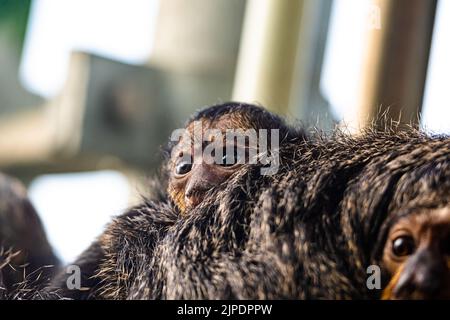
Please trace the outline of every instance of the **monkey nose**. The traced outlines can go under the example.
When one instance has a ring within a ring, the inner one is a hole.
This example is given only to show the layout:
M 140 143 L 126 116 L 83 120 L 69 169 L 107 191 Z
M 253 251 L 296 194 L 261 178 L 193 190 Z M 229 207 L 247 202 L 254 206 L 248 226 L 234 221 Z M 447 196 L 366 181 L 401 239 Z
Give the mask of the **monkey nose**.
M 188 186 L 186 189 L 185 196 L 185 202 L 188 208 L 193 208 L 197 206 L 203 199 L 205 193 L 212 187 L 209 183 L 205 181 L 202 181 Z
M 418 253 L 408 262 L 394 290 L 394 295 L 400 298 L 403 297 L 409 299 L 416 295 L 423 296 L 427 298 L 432 298 L 437 294 L 441 288 L 441 280 L 443 271 L 437 257 L 432 256 L 429 252 L 425 251 Z

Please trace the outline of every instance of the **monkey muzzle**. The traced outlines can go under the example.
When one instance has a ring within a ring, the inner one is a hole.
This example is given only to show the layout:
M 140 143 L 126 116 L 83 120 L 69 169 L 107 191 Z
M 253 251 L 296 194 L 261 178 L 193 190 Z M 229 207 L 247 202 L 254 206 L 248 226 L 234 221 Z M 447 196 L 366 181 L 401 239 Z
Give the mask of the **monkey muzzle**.
M 442 258 L 441 256 L 433 254 L 430 250 L 423 249 L 418 251 L 415 255 L 408 259 L 405 264 L 397 273 L 393 278 L 383 293 L 383 299 L 450 299 L 450 274 L 449 269 L 450 265 L 447 258 Z

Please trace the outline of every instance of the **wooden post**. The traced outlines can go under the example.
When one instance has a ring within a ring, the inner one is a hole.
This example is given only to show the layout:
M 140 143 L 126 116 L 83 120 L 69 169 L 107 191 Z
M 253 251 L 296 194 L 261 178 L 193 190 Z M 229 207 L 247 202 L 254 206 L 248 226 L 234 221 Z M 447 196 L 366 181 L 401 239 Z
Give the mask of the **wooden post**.
M 425 84 L 427 68 L 435 16 L 437 0 L 375 0 L 373 8 L 379 10 L 381 29 L 373 28 L 368 31 L 368 42 L 363 66 L 361 83 L 360 110 L 358 117 L 357 129 L 364 128 L 373 122 L 377 126 L 381 127 L 393 120 L 405 124 L 418 125 L 418 115 L 421 109 Z

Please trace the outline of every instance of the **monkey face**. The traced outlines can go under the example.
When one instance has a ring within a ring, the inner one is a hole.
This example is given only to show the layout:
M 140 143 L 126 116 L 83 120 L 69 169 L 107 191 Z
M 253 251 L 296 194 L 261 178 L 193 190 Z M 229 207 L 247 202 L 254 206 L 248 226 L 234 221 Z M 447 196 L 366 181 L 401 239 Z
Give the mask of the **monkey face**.
M 175 201 L 183 213 L 187 209 L 191 209 L 197 206 L 203 199 L 207 192 L 227 180 L 237 169 L 240 165 L 236 163 L 232 164 L 227 164 L 226 159 L 221 163 L 216 164 L 204 159 L 199 163 L 193 163 L 193 161 L 186 161 L 186 152 L 180 152 L 177 160 L 174 161 L 174 165 L 169 187 L 172 195 L 175 195 Z
M 383 293 L 383 299 L 450 299 L 450 207 L 428 210 L 415 214 L 399 219 L 390 229 L 384 249 L 383 256 L 383 263 L 392 278 Z
M 177 145 L 173 149 L 169 167 L 170 172 L 169 187 L 169 194 L 183 214 L 187 210 L 194 208 L 202 201 L 207 192 L 226 181 L 245 162 L 245 158 L 248 149 L 246 145 L 241 145 L 235 141 L 226 141 L 225 134 L 219 139 L 214 135 L 206 136 L 200 139 L 195 135 L 193 125 L 187 127 L 188 136 L 183 136 Z M 227 116 L 224 116 L 214 122 L 202 120 L 202 135 L 208 135 L 207 130 L 212 129 L 217 129 L 220 133 L 237 125 Z M 215 153 L 216 150 L 221 150 L 220 154 Z

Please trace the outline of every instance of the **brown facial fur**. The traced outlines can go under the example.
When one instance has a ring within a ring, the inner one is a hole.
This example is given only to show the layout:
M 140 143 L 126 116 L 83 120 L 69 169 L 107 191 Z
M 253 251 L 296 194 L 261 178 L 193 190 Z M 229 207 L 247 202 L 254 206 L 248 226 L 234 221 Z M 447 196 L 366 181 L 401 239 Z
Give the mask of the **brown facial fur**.
M 182 176 L 175 174 L 175 170 L 178 160 L 187 153 L 193 154 L 194 150 L 194 144 L 191 137 L 195 139 L 201 139 L 201 137 L 193 137 L 194 133 L 194 122 L 190 122 L 186 128 L 191 135 L 189 138 L 183 137 L 175 147 L 173 151 L 169 164 L 170 176 L 168 190 L 169 195 L 175 203 L 182 213 L 197 206 L 202 201 L 205 194 L 211 189 L 227 180 L 241 165 L 237 164 L 229 167 L 225 167 L 214 163 L 212 164 L 203 162 L 198 164 L 194 163 L 190 172 Z M 236 129 L 246 130 L 254 127 L 254 125 L 249 117 L 244 114 L 238 113 L 230 113 L 221 116 L 217 119 L 212 119 L 202 118 L 198 120 L 202 126 L 202 136 L 209 129 L 217 129 L 221 131 L 224 136 L 227 129 Z M 214 137 L 204 137 L 209 141 L 213 142 Z M 204 147 L 204 143 L 198 143 L 197 145 Z M 228 142 L 224 140 L 224 145 Z M 193 190 L 191 194 L 188 190 Z

